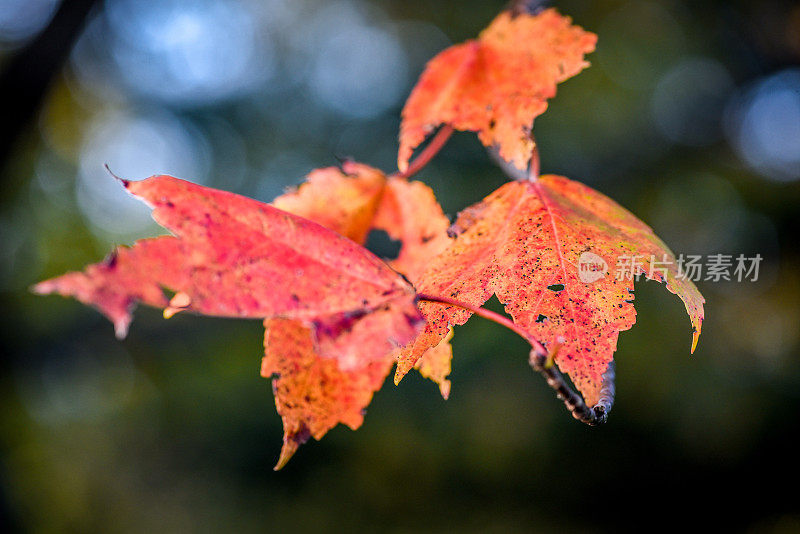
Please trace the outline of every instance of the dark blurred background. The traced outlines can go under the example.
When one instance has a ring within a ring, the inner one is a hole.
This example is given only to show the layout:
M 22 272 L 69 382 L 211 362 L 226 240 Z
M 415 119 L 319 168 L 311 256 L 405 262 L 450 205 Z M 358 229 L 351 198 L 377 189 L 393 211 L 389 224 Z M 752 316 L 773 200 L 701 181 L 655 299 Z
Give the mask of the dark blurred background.
M 800 433 L 800 251 L 797 240 L 800 160 L 800 5 L 787 1 L 562 1 L 556 5 L 600 38 L 590 69 L 561 85 L 548 113 L 535 121 L 544 171 L 564 174 L 605 192 L 648 222 L 677 254 L 762 254 L 759 281 L 698 284 L 707 299 L 707 319 L 696 355 L 689 357 L 690 325 L 679 300 L 656 283 L 637 284 L 638 324 L 619 338 L 617 405 L 607 425 L 593 429 L 574 422 L 527 363 L 525 346 L 502 328 L 478 319 L 456 330 L 451 399 L 444 403 L 434 385 L 415 374 L 378 392 L 358 433 L 338 426 L 321 442 L 310 442 L 280 473 L 272 473 L 282 438 L 269 382 L 259 377 L 261 323 L 182 316 L 164 322 L 157 310 L 140 309 L 128 339 L 118 342 L 104 317 L 70 299 L 34 297 L 26 289 L 34 282 L 100 259 L 115 245 L 160 232 L 145 206 L 128 197 L 102 167 L 132 179 L 163 172 L 268 201 L 313 169 L 347 156 L 392 171 L 395 164 L 399 110 L 426 60 L 450 44 L 475 36 L 504 5 L 504 1 L 356 0 L 1 0 L 0 10 L 0 101 L 2 358 L 0 420 L 0 523 L 29 531 L 312 531 L 339 530 L 460 532 L 674 530 L 800 532 L 798 437 Z M 451 216 L 505 181 L 473 134 L 461 133 L 422 174 Z

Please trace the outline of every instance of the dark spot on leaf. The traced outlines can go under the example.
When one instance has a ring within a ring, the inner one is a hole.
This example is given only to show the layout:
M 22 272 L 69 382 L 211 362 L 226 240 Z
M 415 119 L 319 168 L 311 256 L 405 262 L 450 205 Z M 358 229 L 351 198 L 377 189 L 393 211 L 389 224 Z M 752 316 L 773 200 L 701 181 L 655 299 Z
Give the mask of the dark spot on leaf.
M 300 427 L 296 432 L 288 436 L 287 437 L 294 442 L 299 445 L 306 443 L 311 436 L 310 430 L 305 423 L 301 422 Z
M 116 249 L 108 255 L 104 261 L 104 265 L 109 269 L 113 269 L 117 266 L 118 253 Z
M 342 312 L 326 317 L 325 320 L 316 320 L 312 321 L 313 328 L 318 337 L 324 337 L 335 338 L 352 329 L 356 322 L 369 313 L 369 310 L 360 309 Z
M 548 317 L 542 314 L 539 314 L 535 322 L 538 323 L 543 323 L 547 318 Z
M 565 288 L 564 284 L 555 284 L 547 286 L 547 289 L 555 292 L 559 292 L 564 290 Z

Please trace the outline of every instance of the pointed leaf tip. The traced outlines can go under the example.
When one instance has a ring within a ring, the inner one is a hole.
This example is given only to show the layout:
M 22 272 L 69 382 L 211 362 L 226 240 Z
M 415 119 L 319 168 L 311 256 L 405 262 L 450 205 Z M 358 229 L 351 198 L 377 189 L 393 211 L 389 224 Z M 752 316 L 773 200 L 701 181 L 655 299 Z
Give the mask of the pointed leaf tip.
M 405 174 L 408 169 L 411 152 L 409 150 L 407 155 L 404 150 L 404 152 L 398 152 L 397 166 L 400 174 Z
M 164 309 L 163 313 L 164 319 L 169 319 L 178 313 L 189 307 L 192 301 L 190 296 L 186 293 L 182 292 L 177 292 L 172 298 L 169 303 L 168 307 Z
M 273 466 L 273 471 L 279 471 L 288 464 L 289 461 L 297 451 L 299 447 L 299 443 L 292 440 L 285 440 L 283 445 L 281 451 L 278 461 L 274 467 Z
M 129 330 L 130 323 L 130 319 L 118 319 L 113 323 L 114 325 L 115 337 L 120 340 L 126 338 Z
M 115 179 L 123 185 L 123 187 L 127 188 L 130 183 L 130 180 L 125 179 L 115 174 L 110 168 L 109 164 L 105 162 L 104 167 L 109 174 Z
M 43 281 L 45 282 L 40 282 L 29 287 L 29 291 L 37 295 L 45 295 L 51 292 L 50 286 L 49 286 L 47 281 Z
M 276 407 L 284 426 L 284 445 L 277 468 L 283 467 L 299 446 L 312 437 L 319 440 L 331 429 L 340 423 L 356 430 L 362 423 L 365 409 L 371 400 L 373 393 L 383 385 L 390 370 L 393 359 L 388 354 L 383 360 L 363 364 L 353 370 L 345 370 L 340 362 L 333 358 L 320 357 L 314 345 L 311 330 L 298 321 L 277 318 L 265 320 L 265 355 L 262 361 L 261 376 L 271 377 Z

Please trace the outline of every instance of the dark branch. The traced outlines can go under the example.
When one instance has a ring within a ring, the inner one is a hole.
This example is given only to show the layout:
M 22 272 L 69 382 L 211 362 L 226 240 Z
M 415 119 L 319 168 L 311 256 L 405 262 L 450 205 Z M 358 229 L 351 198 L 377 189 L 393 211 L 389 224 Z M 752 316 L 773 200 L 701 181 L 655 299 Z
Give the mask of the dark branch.
M 613 362 L 611 362 L 607 371 L 603 375 L 603 383 L 598 404 L 591 408 L 586 405 L 582 397 L 570 388 L 563 376 L 548 356 L 540 351 L 533 349 L 530 354 L 530 365 L 546 379 L 547 383 L 556 393 L 558 398 L 562 400 L 575 419 L 592 426 L 605 423 L 608 417 L 608 413 L 613 405 L 615 389 L 614 383 L 615 371 Z

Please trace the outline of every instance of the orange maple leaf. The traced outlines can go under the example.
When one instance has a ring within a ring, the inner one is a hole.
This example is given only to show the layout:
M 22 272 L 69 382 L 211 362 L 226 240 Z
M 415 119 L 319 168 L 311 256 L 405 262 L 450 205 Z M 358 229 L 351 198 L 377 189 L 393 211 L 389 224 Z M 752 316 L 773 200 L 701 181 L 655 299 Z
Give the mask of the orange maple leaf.
M 446 233 L 449 223 L 430 188 L 420 182 L 410 182 L 398 177 L 387 177 L 381 170 L 346 160 L 341 168 L 331 167 L 312 171 L 298 188 L 275 199 L 272 205 L 321 224 L 363 245 L 370 230 L 381 229 L 402 243 L 399 256 L 389 264 L 413 281 L 418 277 L 428 259 L 442 251 L 449 242 Z M 364 410 L 387 376 L 396 357 L 393 353 L 386 360 L 370 362 L 359 370 L 343 370 L 317 353 L 311 342 L 311 332 L 295 322 L 269 318 L 265 323 L 266 333 L 262 375 L 268 379 L 274 372 L 273 384 L 276 406 L 284 424 L 284 443 L 276 469 L 281 468 L 310 436 L 319 439 L 339 422 L 357 430 L 363 421 Z M 423 354 L 416 365 L 422 375 L 436 382 L 445 398 L 449 395 L 450 383 L 448 379 L 452 350 L 447 339 Z
M 588 66 L 583 55 L 594 51 L 597 36 L 571 24 L 571 18 L 560 15 L 554 8 L 535 14 L 503 12 L 477 38 L 446 49 L 429 62 L 403 108 L 399 140 L 398 168 L 405 173 L 413 150 L 440 124 L 447 124 L 459 130 L 476 131 L 485 146 L 499 146 L 499 156 L 522 169 L 527 167 L 534 145 L 531 135 L 533 119 L 545 111 L 548 99 L 556 94 L 556 84 L 569 78 Z
M 335 359 L 320 357 L 313 344 L 313 333 L 300 322 L 287 319 L 270 319 L 265 322 L 265 356 L 262 361 L 261 375 L 266 378 L 273 377 L 273 389 L 277 411 L 282 419 L 284 427 L 283 446 L 275 470 L 282 469 L 301 445 L 311 436 L 318 440 L 337 424 L 344 423 L 355 431 L 363 423 L 364 408 L 370 403 L 373 393 L 381 387 L 395 360 L 392 356 L 366 362 L 362 365 L 348 370 L 342 370 Z
M 140 240 L 131 247 L 119 247 L 106 261 L 88 266 L 84 272 L 73 272 L 35 285 L 34 292 L 70 295 L 101 310 L 114 324 L 119 337 L 126 335 L 133 307 L 138 302 L 165 308 L 165 316 L 184 310 L 209 315 L 248 318 L 294 318 L 311 331 L 318 353 L 335 359 L 343 370 L 359 368 L 367 361 L 383 361 L 392 350 L 413 338 L 420 322 L 413 287 L 378 258 L 359 245 L 318 224 L 251 199 L 166 176 L 157 176 L 141 181 L 122 181 L 127 190 L 153 206 L 153 218 L 176 235 Z M 176 292 L 173 298 L 168 300 L 163 288 Z
M 648 278 L 666 283 L 666 288 L 683 299 L 693 327 L 692 352 L 700 335 L 704 299 L 690 280 L 680 277 L 674 255 L 647 225 L 609 198 L 586 186 L 559 176 L 546 175 L 533 182 L 516 181 L 506 184 L 477 204 L 463 211 L 450 229 L 454 237 L 451 246 L 430 262 L 417 287 L 419 293 L 455 298 L 472 306 L 480 306 L 493 294 L 497 295 L 514 322 L 540 341 L 553 353 L 560 369 L 568 373 L 590 407 L 597 402 L 602 378 L 617 346 L 618 333 L 631 327 L 635 321 L 632 278 L 618 277 L 613 271 L 620 258 L 631 257 L 630 274 L 643 274 Z M 441 342 L 454 325 L 463 324 L 471 315 L 470 311 L 438 303 L 420 302 L 420 308 L 428 321 L 424 331 L 404 350 L 397 367 L 396 382 L 416 363 L 421 353 Z
M 341 168 L 331 167 L 317 169 L 309 173 L 304 183 L 297 188 L 274 199 L 272 203 L 275 207 L 316 222 L 360 244 L 365 243 L 369 232 L 373 227 L 373 222 L 387 184 L 386 175 L 381 171 L 369 166 L 345 160 Z
M 393 239 L 400 241 L 401 245 L 399 256 L 388 264 L 414 282 L 428 258 L 440 253 L 448 243 L 446 231 L 450 223 L 437 201 L 431 188 L 419 181 L 410 181 L 398 176 L 387 176 L 381 171 L 370 166 L 350 161 L 344 161 L 341 168 L 333 167 L 318 169 L 309 173 L 305 182 L 296 189 L 276 198 L 272 203 L 278 208 L 314 221 L 360 244 L 364 244 L 370 230 L 384 230 Z

